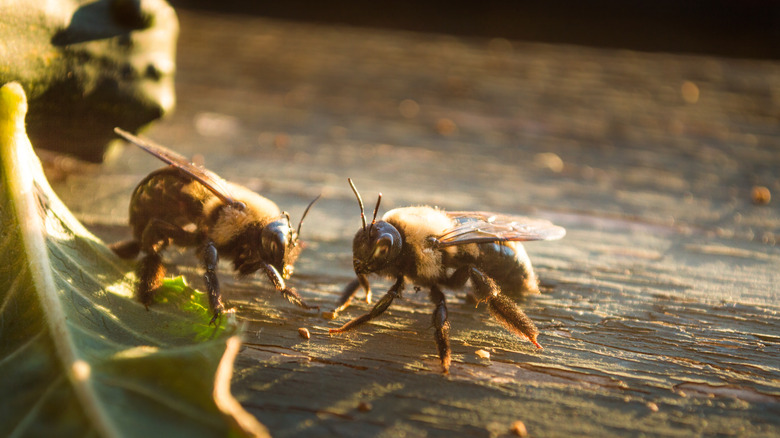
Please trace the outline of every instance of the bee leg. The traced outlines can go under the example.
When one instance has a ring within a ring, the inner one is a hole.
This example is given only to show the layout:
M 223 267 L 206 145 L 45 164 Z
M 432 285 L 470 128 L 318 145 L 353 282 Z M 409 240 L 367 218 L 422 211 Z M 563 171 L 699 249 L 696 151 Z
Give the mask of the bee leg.
M 439 283 L 447 288 L 457 289 L 461 288 L 465 285 L 469 278 L 470 274 L 470 267 L 467 266 L 456 269 L 451 276 L 447 278 L 442 282 Z
M 470 267 L 465 266 L 455 270 L 450 277 L 446 278 L 443 282 L 439 282 L 442 286 L 453 289 L 459 289 L 463 288 L 466 283 L 469 279 Z M 471 291 L 468 291 L 466 298 L 467 302 L 474 303 L 478 304 L 476 299 Z
M 368 278 L 365 274 L 358 274 L 357 279 L 365 292 L 365 300 L 369 305 L 372 301 L 372 292 Z
M 280 292 L 284 298 L 288 300 L 289 302 L 307 310 L 315 309 L 319 309 L 319 306 L 310 306 L 306 304 L 294 288 L 287 287 L 283 278 L 275 267 L 265 262 L 261 262 L 261 266 L 276 290 Z
M 335 313 L 341 312 L 349 306 L 354 296 L 357 292 L 359 288 L 360 283 L 358 278 L 355 278 L 346 285 L 340 297 L 336 307 L 334 308 L 332 312 Z
M 218 261 L 218 252 L 213 242 L 208 241 L 202 249 L 203 263 L 206 270 L 204 276 L 204 280 L 208 291 L 210 308 L 213 312 L 213 316 L 209 324 L 213 324 L 222 313 L 224 309 L 221 297 L 218 278 L 216 272 Z
M 538 334 L 538 330 L 533 322 L 514 302 L 504 295 L 500 294 L 500 289 L 493 279 L 486 275 L 477 268 L 472 266 L 468 272 L 474 286 L 475 292 L 478 300 L 487 302 L 488 308 L 491 315 L 505 326 L 510 331 L 519 336 L 525 337 L 538 348 L 543 348 L 536 340 Z
M 174 225 L 159 219 L 151 219 L 143 230 L 140 242 L 140 249 L 146 254 L 139 262 L 136 269 L 138 280 L 136 287 L 136 297 L 148 308 L 153 303 L 154 291 L 160 287 L 166 272 L 160 253 L 168 244 L 171 239 L 181 244 L 188 242 L 196 238 L 195 233 L 190 233 Z
M 141 249 L 140 241 L 130 239 L 132 240 L 119 241 L 108 246 L 115 254 L 121 258 L 125 259 L 129 259 L 134 258 L 138 255 Z
M 339 328 L 333 329 L 329 329 L 329 333 L 341 333 L 350 330 L 363 324 L 379 316 L 386 311 L 394 299 L 400 296 L 404 286 L 404 278 L 399 276 L 395 283 L 377 303 L 370 312 L 356 318 L 346 323 Z
M 331 312 L 337 313 L 342 311 L 347 308 L 350 304 L 360 285 L 366 292 L 366 302 L 371 304 L 371 291 L 370 284 L 368 281 L 367 276 L 361 274 L 356 278 L 346 285 L 338 302 L 336 308 Z
M 147 309 L 152 304 L 155 290 L 162 286 L 162 281 L 166 273 L 166 269 L 159 253 L 167 246 L 169 238 L 167 236 L 167 223 L 153 218 L 146 226 L 142 233 L 140 247 L 146 254 L 138 263 L 136 269 L 136 275 L 138 279 L 136 286 L 136 297 Z
M 446 306 L 445 296 L 439 287 L 434 285 L 430 291 L 430 299 L 436 306 L 433 315 L 433 323 L 435 328 L 435 332 L 434 336 L 436 341 L 443 371 L 446 375 L 448 373 L 451 361 L 451 352 L 449 340 L 449 333 L 450 325 L 448 319 L 448 314 Z
M 162 281 L 166 273 L 166 269 L 158 252 L 151 252 L 140 259 L 136 268 L 136 275 L 138 279 L 136 286 L 136 298 L 148 309 L 153 301 L 155 290 L 162 286 Z

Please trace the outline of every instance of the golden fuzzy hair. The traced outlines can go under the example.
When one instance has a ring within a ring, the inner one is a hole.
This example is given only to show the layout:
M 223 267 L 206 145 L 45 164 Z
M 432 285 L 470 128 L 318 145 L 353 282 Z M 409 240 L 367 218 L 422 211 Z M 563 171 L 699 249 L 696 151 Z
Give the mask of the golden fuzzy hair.
M 210 233 L 211 237 L 218 246 L 229 242 L 238 232 L 255 223 L 265 224 L 280 217 L 281 212 L 277 205 L 272 201 L 240 185 L 227 183 L 231 196 L 245 204 L 247 209 L 224 208 Z M 219 199 L 215 197 L 210 202 L 221 203 Z M 210 210 L 209 206 L 205 206 L 206 211 Z
M 438 278 L 442 273 L 443 268 L 440 251 L 431 247 L 425 240 L 431 236 L 437 236 L 453 226 L 453 221 L 442 211 L 436 208 L 425 206 L 407 207 L 394 209 L 387 212 L 382 219 L 396 227 L 404 234 L 406 242 L 412 250 L 417 262 L 417 274 L 421 279 L 432 280 Z M 455 250 L 453 247 L 445 250 Z

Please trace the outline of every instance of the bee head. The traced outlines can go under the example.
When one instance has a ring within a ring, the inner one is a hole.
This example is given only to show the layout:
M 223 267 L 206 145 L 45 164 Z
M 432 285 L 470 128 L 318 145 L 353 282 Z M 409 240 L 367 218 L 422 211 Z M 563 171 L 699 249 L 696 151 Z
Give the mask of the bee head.
M 353 263 L 356 274 L 364 274 L 380 270 L 395 260 L 401 252 L 402 244 L 401 235 L 395 227 L 384 221 L 375 221 L 382 196 L 380 192 L 374 211 L 371 224 L 367 226 L 362 199 L 359 194 L 351 179 L 347 179 L 358 201 L 361 212 L 362 227 L 356 234 L 353 241 Z
M 285 213 L 283 217 L 268 224 L 264 227 L 261 233 L 261 246 L 264 257 L 262 258 L 275 267 L 284 278 L 289 278 L 293 270 L 293 265 L 301 249 L 295 243 L 297 240 L 297 234 L 290 224 L 289 216 Z
M 293 266 L 299 255 L 301 250 L 299 238 L 302 223 L 311 207 L 321 196 L 317 196 L 307 207 L 302 216 L 297 229 L 294 229 L 288 212 L 283 212 L 280 218 L 266 225 L 261 232 L 261 246 L 264 257 L 263 258 L 276 268 L 286 280 L 293 274 Z
M 402 248 L 402 239 L 400 234 L 394 226 L 384 221 L 373 222 L 368 228 L 358 230 L 353 241 L 353 264 L 356 274 L 366 274 L 380 270 L 394 261 L 400 253 Z

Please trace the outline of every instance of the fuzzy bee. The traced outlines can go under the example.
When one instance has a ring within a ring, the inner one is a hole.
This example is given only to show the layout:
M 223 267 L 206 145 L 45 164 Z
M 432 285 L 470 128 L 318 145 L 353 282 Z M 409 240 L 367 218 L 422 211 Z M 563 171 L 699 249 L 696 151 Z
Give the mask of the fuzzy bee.
M 520 241 L 559 239 L 565 235 L 565 229 L 543 220 L 483 212 L 449 212 L 426 206 L 398 208 L 387 212 L 381 220 L 376 220 L 381 198 L 379 194 L 371 223 L 367 224 L 362 199 L 350 178 L 350 184 L 360 206 L 362 225 L 353 239 L 353 265 L 357 278 L 347 285 L 332 316 L 346 308 L 360 287 L 366 291 L 366 301 L 371 302 L 371 290 L 367 275 L 376 274 L 396 280 L 394 284 L 369 312 L 329 332 L 340 333 L 353 329 L 381 315 L 402 292 L 407 282 L 430 290 L 430 299 L 436 307 L 433 313 L 434 334 L 443 371 L 448 372 L 451 360 L 447 307 L 443 288 L 461 288 L 470 279 L 477 302 L 486 302 L 491 315 L 513 333 L 526 338 L 538 348 L 542 348 L 536 340 L 538 333 L 536 326 L 516 304 L 502 293 L 538 293 L 538 284 L 529 259 Z
M 235 270 L 243 277 L 262 269 L 277 290 L 289 301 L 305 309 L 318 308 L 307 305 L 294 289 L 284 284 L 293 272 L 293 265 L 301 252 L 301 243 L 298 238 L 303 220 L 317 197 L 308 205 L 296 230 L 286 212 L 282 212 L 274 202 L 244 187 L 224 180 L 212 172 L 190 162 L 182 156 L 166 148 L 135 136 L 119 128 L 115 128 L 116 134 L 170 165 L 153 172 L 141 181 L 133 192 L 129 209 L 129 221 L 134 239 L 115 243 L 110 247 L 122 258 L 135 258 L 140 252 L 144 253 L 137 266 L 136 296 L 147 308 L 152 303 L 155 290 L 159 288 L 166 271 L 160 254 L 169 244 L 196 248 L 205 269 L 204 275 L 214 322 L 224 310 L 216 271 L 219 256 L 232 260 Z

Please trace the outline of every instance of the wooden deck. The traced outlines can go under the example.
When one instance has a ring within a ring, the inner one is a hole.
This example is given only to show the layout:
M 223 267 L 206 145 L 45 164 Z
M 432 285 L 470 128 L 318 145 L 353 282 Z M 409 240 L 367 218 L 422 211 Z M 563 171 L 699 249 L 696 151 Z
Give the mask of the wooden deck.
M 233 389 L 241 403 L 277 436 L 503 436 L 518 419 L 532 436 L 779 436 L 780 426 L 780 68 L 778 62 L 646 53 L 302 24 L 251 17 L 206 15 L 182 10 L 177 79 L 178 112 L 144 134 L 187 155 L 202 154 L 211 170 L 273 198 L 297 220 L 310 199 L 324 194 L 305 223 L 302 236 L 309 242 L 291 282 L 308 301 L 328 310 L 351 275 L 351 237 L 359 226 L 358 209 L 345 178 L 353 178 L 367 200 L 383 191 L 383 209 L 416 204 L 532 215 L 551 219 L 569 230 L 564 240 L 526 244 L 542 283 L 542 294 L 519 300 L 539 328 L 542 351 L 503 330 L 484 309 L 466 302 L 464 290 L 448 293 L 454 363 L 449 377 L 439 374 L 427 295 L 410 289 L 378 320 L 348 335 L 329 336 L 326 331 L 370 308 L 358 302 L 333 322 L 285 303 L 260 276 L 240 283 L 222 266 L 225 296 L 247 326 L 245 347 L 239 355 Z M 107 242 L 128 236 L 126 208 L 134 184 L 159 164 L 139 150 L 127 148 L 101 168 L 69 175 L 54 185 L 66 203 Z M 201 288 L 195 258 L 171 253 L 180 271 Z M 766 206 L 755 203 L 750 191 L 754 186 L 765 186 L 774 198 Z M 307 327 L 313 336 L 307 341 L 299 336 L 298 327 Z M 390 284 L 374 279 L 376 295 Z M 479 349 L 490 352 L 490 360 L 476 357 Z

